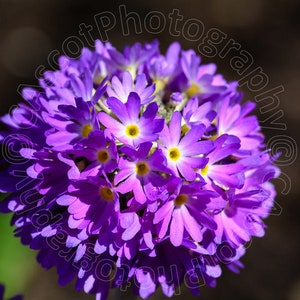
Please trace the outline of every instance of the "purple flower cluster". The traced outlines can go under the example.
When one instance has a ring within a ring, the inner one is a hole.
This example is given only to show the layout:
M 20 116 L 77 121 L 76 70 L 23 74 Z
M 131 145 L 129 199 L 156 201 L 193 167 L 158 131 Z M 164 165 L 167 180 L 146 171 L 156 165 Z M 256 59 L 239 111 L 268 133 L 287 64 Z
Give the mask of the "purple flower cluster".
M 81 57 L 77 60 L 62 56 L 59 61 L 60 69 L 56 71 L 47 71 L 39 81 L 40 89 L 25 88 L 22 95 L 28 104 L 20 104 L 0 120 L 9 128 L 0 134 L 3 156 L 0 177 L 0 192 L 10 193 L 0 206 L 1 212 L 14 212 L 12 223 L 17 226 L 16 233 L 25 244 L 39 251 L 38 260 L 44 268 L 57 267 L 60 284 L 65 284 L 77 277 L 76 288 L 96 295 L 96 299 L 106 299 L 111 287 L 125 289 L 130 286 L 143 298 L 148 298 L 160 285 L 164 294 L 170 298 L 183 281 L 197 296 L 202 282 L 213 288 L 224 264 L 236 273 L 242 265 L 239 259 L 245 253 L 245 245 L 254 236 L 263 237 L 265 226 L 262 220 L 269 215 L 274 203 L 275 191 L 270 181 L 280 174 L 264 144 L 264 139 L 257 118 L 251 114 L 255 106 L 252 102 L 242 103 L 242 94 L 238 92 L 236 82 L 227 83 L 217 71 L 214 64 L 201 64 L 200 59 L 193 50 L 183 51 L 178 43 L 172 43 L 164 56 L 159 51 L 157 42 L 143 45 L 138 43 L 119 52 L 110 44 L 96 41 L 95 51 L 83 49 Z

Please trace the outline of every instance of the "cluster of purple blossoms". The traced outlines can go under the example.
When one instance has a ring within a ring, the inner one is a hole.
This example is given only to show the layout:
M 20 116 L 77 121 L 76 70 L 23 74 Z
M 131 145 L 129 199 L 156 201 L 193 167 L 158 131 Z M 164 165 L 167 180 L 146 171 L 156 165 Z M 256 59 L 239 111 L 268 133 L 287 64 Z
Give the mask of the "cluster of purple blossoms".
M 242 103 L 242 94 L 238 92 L 236 82 L 227 83 L 217 71 L 214 64 L 201 64 L 200 59 L 193 50 L 183 51 L 178 43 L 171 44 L 165 55 L 160 54 L 157 42 L 143 45 L 138 43 L 119 52 L 110 44 L 96 41 L 95 52 L 84 48 L 79 60 L 62 56 L 59 61 L 60 69 L 56 71 L 47 71 L 39 81 L 40 89 L 24 88 L 23 94 L 26 104 L 20 104 L 1 119 L 8 129 L 0 133 L 2 148 L 0 191 L 9 194 L 0 206 L 3 213 L 14 212 L 12 223 L 17 227 L 16 234 L 24 244 L 39 251 L 38 260 L 44 268 L 57 267 L 60 284 L 64 285 L 76 278 L 76 289 L 95 294 L 98 300 L 106 299 L 111 287 L 125 289 L 132 286 L 134 292 L 144 299 L 151 295 L 160 285 L 164 294 L 170 298 L 183 281 L 194 295 L 198 295 L 201 283 L 214 287 L 224 265 L 236 273 L 242 265 L 240 258 L 245 252 L 246 246 L 253 236 L 263 237 L 265 226 L 262 220 L 269 215 L 274 203 L 275 191 L 270 181 L 279 175 L 279 169 L 273 163 L 274 159 L 264 147 L 264 139 L 257 118 L 251 114 L 255 106 L 252 102 Z

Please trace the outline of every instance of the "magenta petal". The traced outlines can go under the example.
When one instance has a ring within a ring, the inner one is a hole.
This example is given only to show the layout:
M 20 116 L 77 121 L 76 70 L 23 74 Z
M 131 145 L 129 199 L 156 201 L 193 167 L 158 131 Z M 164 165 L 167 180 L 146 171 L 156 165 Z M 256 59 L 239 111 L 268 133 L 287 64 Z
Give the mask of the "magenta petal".
M 172 211 L 169 211 L 171 212 L 167 214 L 160 224 L 158 224 L 158 228 L 159 228 L 158 234 L 159 238 L 161 238 L 165 237 L 166 234 L 169 228 L 171 217 L 172 219 Z
M 188 131 L 185 136 L 181 139 L 180 144 L 183 148 L 188 146 L 192 143 L 199 141 L 203 134 L 205 129 L 205 126 L 202 124 L 200 125 L 195 126 Z
M 79 244 L 76 251 L 76 255 L 74 259 L 74 262 L 78 262 L 84 255 L 86 251 L 87 246 L 85 245 L 80 244 L 80 246 Z
M 79 227 L 79 226 L 82 222 L 82 220 L 81 219 L 77 220 L 79 219 L 75 219 L 73 215 L 70 215 L 68 219 L 68 224 L 71 229 L 74 229 Z
M 95 253 L 100 254 L 104 253 L 107 249 L 107 246 L 103 245 L 100 245 L 98 241 L 95 243 L 95 245 L 94 249 Z
M 68 147 L 68 143 L 74 139 L 75 138 L 79 136 L 79 135 L 75 133 L 71 133 L 64 131 L 59 131 L 48 136 L 46 140 L 47 144 L 51 146 L 60 146 L 64 148 L 64 149 Z
M 162 275 L 159 279 L 159 281 L 161 285 L 162 291 L 165 296 L 170 298 L 171 297 L 174 295 L 175 289 L 174 284 L 169 285 L 166 281 L 166 277 L 162 278 Z
M 147 198 L 146 197 L 142 186 L 140 182 L 136 182 L 133 186 L 133 190 L 136 201 L 142 204 L 146 202 Z
M 151 277 L 150 272 L 147 272 L 145 273 L 142 268 L 136 271 L 136 278 L 137 280 L 140 284 L 139 294 L 142 299 L 145 299 L 155 292 L 156 286 Z
M 154 248 L 153 239 L 151 231 L 149 231 L 145 233 L 144 232 L 143 236 L 145 243 L 149 249 L 153 249 Z
M 172 116 L 169 127 L 170 129 L 170 137 L 172 145 L 170 146 L 174 146 L 178 145 L 180 139 L 181 129 L 181 119 L 182 117 L 180 112 L 176 111 L 175 111 Z
M 66 242 L 66 247 L 68 248 L 72 248 L 77 247 L 80 243 L 81 242 L 78 238 L 70 236 L 68 236 Z
M 177 164 L 177 166 L 179 171 L 185 179 L 189 181 L 193 181 L 196 177 L 196 174 L 193 168 L 188 164 L 184 161 L 183 161 Z
M 241 244 L 238 238 L 238 237 L 242 240 L 246 242 L 249 241 L 249 236 L 244 229 L 243 229 L 236 224 L 232 218 L 228 218 L 227 216 L 221 216 L 222 220 L 225 232 L 226 232 L 226 234 L 231 241 L 237 245 Z
M 107 103 L 109 107 L 119 119 L 122 123 L 126 123 L 129 117 L 126 107 L 121 101 L 116 98 L 112 97 L 110 97 L 107 101 Z M 105 115 L 107 115 L 106 113 Z
M 185 228 L 195 242 L 201 242 L 203 237 L 202 234 L 200 225 L 197 222 L 190 214 L 185 206 L 183 205 L 181 208 L 181 212 L 184 225 Z
M 135 220 L 135 213 L 131 213 L 132 212 L 128 213 L 122 213 L 120 216 L 120 223 L 121 227 L 125 229 L 129 227 L 133 224 L 134 224 Z
M 133 174 L 133 170 L 128 168 L 129 169 L 123 169 L 118 173 L 116 175 L 114 179 L 114 183 L 115 185 L 119 184 L 119 183 L 127 178 L 131 175 Z
M 221 267 L 218 265 L 213 266 L 207 265 L 206 267 L 206 271 L 207 275 L 213 277 L 213 278 L 217 278 L 221 276 L 222 272 Z
M 246 168 L 245 167 L 245 166 L 241 164 L 237 163 L 230 163 L 232 164 L 216 165 L 212 167 L 214 171 L 216 171 L 221 174 L 234 174 L 239 172 Z
M 126 104 L 126 106 L 128 113 L 128 120 L 125 121 L 133 122 L 137 120 L 140 112 L 140 98 L 137 93 L 131 92 L 129 95 L 128 100 Z
M 122 235 L 122 239 L 126 241 L 131 240 L 139 231 L 141 227 L 141 225 L 136 214 L 134 214 L 133 223 L 124 231 Z
M 56 202 L 60 205 L 65 206 L 67 206 L 73 203 L 76 199 L 76 197 L 66 194 L 64 195 L 63 195 L 58 198 L 57 198 Z
M 84 287 L 84 291 L 87 293 L 89 293 L 91 289 L 92 289 L 94 285 L 95 279 L 93 275 L 90 275 L 86 281 L 85 280 Z
M 181 245 L 182 244 L 184 228 L 183 218 L 182 217 L 180 208 L 176 208 L 173 212 L 171 224 L 170 229 L 170 240 L 173 245 L 176 246 L 176 247 Z
M 133 81 L 132 77 L 130 73 L 131 72 L 125 71 L 123 74 L 122 78 L 123 82 L 122 86 L 124 90 L 125 89 L 127 93 L 129 93 L 132 87 Z
M 121 124 L 113 118 L 107 114 L 103 112 L 99 112 L 98 114 L 98 118 L 101 123 L 106 127 L 109 128 L 118 129 L 122 128 L 123 125 Z
M 240 122 L 233 128 L 230 131 L 231 134 L 242 137 L 254 131 L 258 128 L 259 125 L 256 116 L 252 116 L 244 119 Z
M 121 184 L 115 189 L 119 192 L 123 194 L 127 193 L 128 192 L 133 190 L 134 186 L 136 183 L 136 179 L 134 175 L 133 175 L 129 177 L 128 178 L 128 179 L 121 183 Z
M 110 97 L 111 96 L 116 96 L 117 93 L 117 95 L 121 98 L 120 100 L 127 98 L 127 96 L 124 91 L 124 87 L 123 87 L 122 83 L 117 76 L 114 76 L 111 81 L 113 87 L 115 91 L 115 92 L 113 90 L 110 86 L 107 87 L 107 91 Z M 123 73 L 125 74 L 127 72 Z M 124 74 L 123 77 L 124 78 Z
M 155 216 L 153 222 L 155 224 L 159 223 L 162 220 L 169 214 L 170 214 L 174 206 L 172 201 L 169 201 L 161 207 L 155 214 Z

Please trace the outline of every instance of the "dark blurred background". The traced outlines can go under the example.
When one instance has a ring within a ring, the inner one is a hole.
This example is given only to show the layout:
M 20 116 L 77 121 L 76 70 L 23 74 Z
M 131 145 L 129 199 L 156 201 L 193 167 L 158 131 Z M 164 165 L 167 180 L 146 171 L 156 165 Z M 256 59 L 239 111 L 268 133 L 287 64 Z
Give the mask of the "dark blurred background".
M 137 41 L 145 42 L 155 39 L 160 40 L 162 52 L 173 40 L 179 40 L 185 49 L 192 48 L 196 50 L 200 41 L 188 41 L 182 33 L 176 37 L 170 35 L 168 15 L 176 8 L 184 18 L 184 22 L 178 22 L 177 30 L 181 31 L 185 20 L 196 18 L 204 24 L 206 33 L 210 28 L 217 28 L 226 34 L 228 39 L 232 38 L 241 45 L 241 49 L 248 51 L 254 57 L 254 66 L 261 66 L 270 80 L 265 90 L 282 85 L 285 91 L 279 94 L 280 104 L 276 111 L 283 112 L 283 116 L 278 122 L 285 124 L 286 128 L 278 129 L 272 124 L 263 130 L 275 150 L 281 149 L 283 153 L 281 160 L 283 175 L 281 180 L 276 180 L 278 195 L 274 212 L 266 221 L 268 228 L 263 239 L 253 239 L 246 255 L 242 260 L 246 267 L 239 276 L 225 270 L 217 285 L 217 289 L 202 288 L 202 299 L 255 299 L 259 300 L 274 299 L 300 300 L 300 247 L 299 239 L 300 209 L 299 160 L 296 160 L 296 150 L 295 146 L 289 148 L 287 141 L 298 140 L 300 125 L 299 121 L 300 109 L 299 97 L 300 75 L 300 2 L 296 0 L 253 1 L 239 0 L 188 0 L 180 1 L 162 0 L 116 2 L 112 1 L 22 0 L 0 0 L 0 115 L 4 114 L 15 104 L 21 100 L 18 90 L 19 85 L 36 85 L 40 65 L 50 69 L 47 59 L 52 50 L 57 50 L 62 53 L 64 42 L 69 36 L 77 36 L 83 40 L 79 33 L 79 25 L 84 23 L 93 27 L 93 38 L 98 38 L 94 15 L 108 11 L 116 16 L 116 26 L 107 33 L 109 41 L 121 50 L 125 44 Z M 7 284 L 7 296 L 20 292 L 25 294 L 25 300 L 95 299 L 94 297 L 74 292 L 72 284 L 64 288 L 57 285 L 56 270 L 44 271 L 35 261 L 35 253 L 21 246 L 19 241 L 12 238 L 12 229 L 7 226 L 9 216 L 0 217 L 0 281 Z M 141 33 L 136 34 L 130 22 L 129 35 L 122 29 L 119 12 L 119 5 L 125 5 L 127 13 L 136 12 L 142 20 L 150 11 L 158 11 L 165 16 L 167 26 L 160 34 L 148 33 L 143 25 Z M 215 62 L 218 66 L 218 70 L 229 80 L 241 78 L 230 66 L 230 56 L 223 59 L 217 56 L 213 58 L 203 57 L 204 62 Z M 246 99 L 253 99 L 259 94 L 249 90 L 245 84 L 242 88 Z M 194 298 L 186 291 L 175 299 Z M 261 121 L 265 120 L 267 115 L 259 112 L 259 103 L 257 112 Z M 158 293 L 150 299 L 164 299 Z M 133 299 L 130 295 L 124 295 L 124 299 Z M 76 53 L 75 47 L 72 51 Z

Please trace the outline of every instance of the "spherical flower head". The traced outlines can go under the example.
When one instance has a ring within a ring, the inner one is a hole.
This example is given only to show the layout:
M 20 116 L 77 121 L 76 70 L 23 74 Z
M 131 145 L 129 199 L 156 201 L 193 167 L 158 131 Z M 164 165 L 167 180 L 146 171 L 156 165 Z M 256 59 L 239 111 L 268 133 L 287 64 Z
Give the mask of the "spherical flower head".
M 0 134 L 0 142 L 3 148 L 0 176 L 0 192 L 7 193 L 6 199 L 0 203 L 1 213 L 14 212 L 12 221 L 23 244 L 39 251 L 38 260 L 44 268 L 57 267 L 60 284 L 64 285 L 76 278 L 75 289 L 96 295 L 97 300 L 107 299 L 111 287 L 122 288 L 133 284 L 133 291 L 144 299 L 154 293 L 160 285 L 166 297 L 172 297 L 184 279 L 193 294 L 198 295 L 201 281 L 214 288 L 224 265 L 236 273 L 243 266 L 239 259 L 246 253 L 245 245 L 253 236 L 262 237 L 265 233 L 264 219 L 270 214 L 276 193 L 271 180 L 281 174 L 268 150 L 264 148 L 264 138 L 255 115 L 250 115 L 255 105 L 250 102 L 242 103 L 242 95 L 237 90 L 237 82 L 227 82 L 216 70 L 215 64 L 202 65 L 200 57 L 192 50 L 183 51 L 178 43 L 172 43 L 165 54 L 160 53 L 157 42 L 143 45 L 138 43 L 118 51 L 110 44 L 97 41 L 95 51 L 83 49 L 81 57 L 76 60 L 62 56 L 59 60 L 60 70 L 45 72 L 40 81 L 40 91 L 26 87 L 21 95 L 29 104 L 21 104 L 1 119 L 8 129 Z

